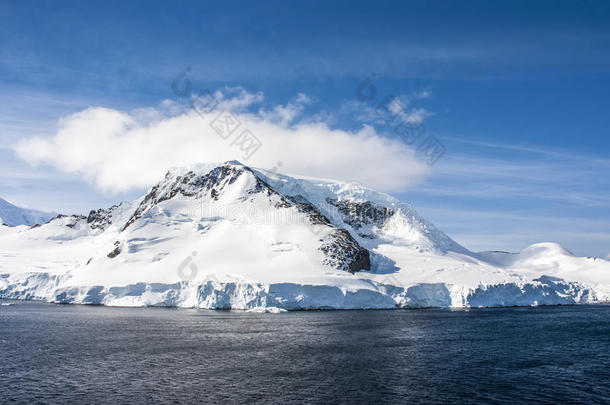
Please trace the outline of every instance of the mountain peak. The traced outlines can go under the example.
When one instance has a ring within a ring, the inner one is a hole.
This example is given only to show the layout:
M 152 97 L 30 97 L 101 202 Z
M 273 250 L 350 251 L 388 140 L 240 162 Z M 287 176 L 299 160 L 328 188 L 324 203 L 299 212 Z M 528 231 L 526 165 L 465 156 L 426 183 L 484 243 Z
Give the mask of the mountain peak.
M 26 225 L 30 226 L 38 224 L 43 224 L 58 214 L 54 213 L 50 213 L 31 209 L 21 208 L 9 202 L 4 199 L 0 198 L 0 223 L 11 226 Z
M 230 160 L 225 162 L 224 161 L 224 165 L 244 166 L 245 166 L 244 164 L 237 160 Z
M 328 180 L 292 177 L 251 168 L 236 160 L 221 163 L 189 165 L 170 169 L 163 180 L 153 187 L 140 203 L 133 215 L 125 225 L 124 230 L 149 210 L 161 203 L 176 197 L 198 200 L 200 205 L 214 203 L 233 208 L 237 204 L 256 205 L 269 200 L 274 207 L 291 206 L 323 220 L 313 222 L 322 222 L 336 229 L 346 229 L 358 244 L 373 246 L 379 238 L 391 238 L 421 250 L 431 251 L 469 253 L 467 250 L 417 214 L 410 206 L 389 195 L 372 190 L 359 184 Z M 257 199 L 255 195 L 260 195 L 263 200 Z M 259 209 L 250 207 L 250 211 Z

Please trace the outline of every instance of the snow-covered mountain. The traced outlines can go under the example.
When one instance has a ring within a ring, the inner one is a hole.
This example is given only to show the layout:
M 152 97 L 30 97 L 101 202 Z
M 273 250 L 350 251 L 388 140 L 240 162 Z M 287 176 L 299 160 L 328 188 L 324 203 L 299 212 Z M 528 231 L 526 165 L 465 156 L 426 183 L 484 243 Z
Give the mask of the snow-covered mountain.
M 610 300 L 610 262 L 596 258 L 579 258 L 553 243 L 536 244 L 517 254 L 497 252 L 472 253 L 418 215 L 411 207 L 390 196 L 357 185 L 325 180 L 291 177 L 244 166 L 237 161 L 217 165 L 200 165 L 170 170 L 164 179 L 138 200 L 91 212 L 88 216 L 60 216 L 41 226 L 0 227 L 0 298 L 37 299 L 55 302 L 135 306 L 147 305 L 265 310 L 327 308 L 462 307 L 588 303 Z
M 16 206 L 1 198 L 0 199 L 0 224 L 5 224 L 10 226 L 44 224 L 57 214 L 54 213 L 50 213 L 34 210 L 22 208 Z

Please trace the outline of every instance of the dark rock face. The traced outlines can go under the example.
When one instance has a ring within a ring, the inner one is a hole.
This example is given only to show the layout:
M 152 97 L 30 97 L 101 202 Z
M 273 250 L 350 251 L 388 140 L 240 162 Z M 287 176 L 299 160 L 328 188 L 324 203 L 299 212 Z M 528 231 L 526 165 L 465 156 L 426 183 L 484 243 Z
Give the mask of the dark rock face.
M 107 257 L 112 258 L 114 258 L 120 254 L 122 250 L 121 247 L 121 245 L 119 241 L 117 241 L 114 243 L 115 249 L 108 254 Z
M 92 210 L 89 214 L 87 218 L 87 222 L 92 229 L 96 229 L 105 230 L 112 222 L 112 215 L 117 206 L 115 205 L 108 209 L 104 209 Z
M 362 270 L 370 270 L 370 255 L 369 251 L 358 244 L 358 243 L 346 229 L 337 228 L 312 204 L 302 196 L 298 195 L 289 198 L 293 205 L 297 207 L 300 212 L 307 214 L 309 220 L 311 225 L 322 225 L 333 229 L 323 242 L 319 249 L 326 256 L 322 263 L 335 268 L 348 271 L 353 273 Z
M 358 243 L 346 229 L 335 229 L 330 235 L 327 241 L 325 241 L 319 249 L 326 255 L 323 263 L 341 270 L 345 270 L 354 273 L 361 270 L 370 270 L 371 266 L 369 251 L 358 244 Z
M 329 198 L 326 201 L 330 204 L 338 208 L 339 212 L 344 215 L 343 221 L 351 226 L 355 229 L 359 229 L 364 225 L 372 225 L 383 226 L 386 221 L 394 214 L 394 210 L 383 206 L 377 206 L 367 201 L 360 203 L 349 201 L 341 201 Z

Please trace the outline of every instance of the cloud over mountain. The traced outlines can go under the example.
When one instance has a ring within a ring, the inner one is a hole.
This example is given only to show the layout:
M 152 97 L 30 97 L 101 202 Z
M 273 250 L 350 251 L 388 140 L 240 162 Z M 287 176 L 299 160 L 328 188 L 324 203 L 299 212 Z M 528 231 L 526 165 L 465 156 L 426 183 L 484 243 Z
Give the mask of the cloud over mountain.
M 80 175 L 104 191 L 117 192 L 149 186 L 170 167 L 202 162 L 217 162 L 231 160 L 241 160 L 252 166 L 270 169 L 275 167 L 289 173 L 358 182 L 386 191 L 400 191 L 420 181 L 429 172 L 426 164 L 415 158 L 413 150 L 398 140 L 385 137 L 366 124 L 355 132 L 332 128 L 327 123 L 302 116 L 303 106 L 312 102 L 307 96 L 300 94 L 286 105 L 262 106 L 263 94 L 248 92 L 240 88 L 226 88 L 223 90 L 199 95 L 185 102 L 165 101 L 158 106 L 129 111 L 92 107 L 60 119 L 57 132 L 52 137 L 33 137 L 20 141 L 15 148 L 18 155 L 30 163 L 50 165 L 65 172 Z

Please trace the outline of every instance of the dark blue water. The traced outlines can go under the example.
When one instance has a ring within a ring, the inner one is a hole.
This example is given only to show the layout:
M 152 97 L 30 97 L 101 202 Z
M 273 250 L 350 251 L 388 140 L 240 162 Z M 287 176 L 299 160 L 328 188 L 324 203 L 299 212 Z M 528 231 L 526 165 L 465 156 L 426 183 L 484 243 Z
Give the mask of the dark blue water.
M 357 402 L 396 403 L 610 403 L 610 306 L 539 307 L 460 311 L 428 310 L 296 312 L 279 315 L 168 309 L 127 309 L 18 302 L 15 306 L 0 306 L 0 402 L 89 403 L 140 402 L 167 403 L 220 402 L 243 403 L 352 403 Z

